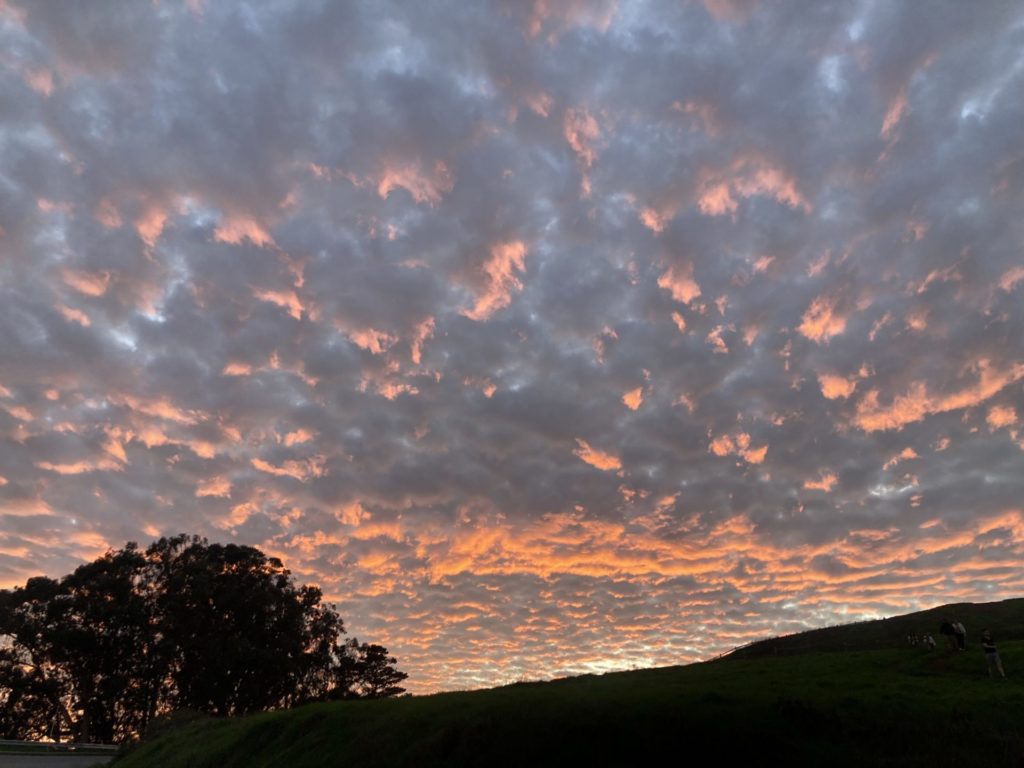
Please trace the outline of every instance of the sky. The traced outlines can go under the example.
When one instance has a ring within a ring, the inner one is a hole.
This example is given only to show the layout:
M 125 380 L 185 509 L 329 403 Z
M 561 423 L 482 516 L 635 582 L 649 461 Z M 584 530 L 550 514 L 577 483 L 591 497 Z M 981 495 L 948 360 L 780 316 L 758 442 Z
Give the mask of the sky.
M 748 0 L 502 0 L 28 3 L 0 0 L 0 587 L 40 574 L 59 576 L 110 548 L 184 532 L 262 548 L 336 604 L 351 635 L 389 647 L 416 693 L 703 660 L 755 638 L 959 601 L 1021 596 L 1024 576 L 1024 9 L 1019 2 L 752 2 Z

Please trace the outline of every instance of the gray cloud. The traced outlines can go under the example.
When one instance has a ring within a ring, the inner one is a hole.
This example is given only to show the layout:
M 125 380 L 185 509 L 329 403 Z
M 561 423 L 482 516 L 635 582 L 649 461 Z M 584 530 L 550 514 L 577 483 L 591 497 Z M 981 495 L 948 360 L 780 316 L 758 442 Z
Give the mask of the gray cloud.
M 956 600 L 1019 594 L 1024 395 L 1021 116 L 1023 17 L 1014 3 L 907 5 L 725 2 L 422 3 L 92 4 L 71 10 L 0 3 L 0 467 L 0 583 L 65 572 L 109 546 L 187 530 L 264 547 L 336 601 L 352 632 L 395 651 L 419 692 L 703 658 L 756 636 Z

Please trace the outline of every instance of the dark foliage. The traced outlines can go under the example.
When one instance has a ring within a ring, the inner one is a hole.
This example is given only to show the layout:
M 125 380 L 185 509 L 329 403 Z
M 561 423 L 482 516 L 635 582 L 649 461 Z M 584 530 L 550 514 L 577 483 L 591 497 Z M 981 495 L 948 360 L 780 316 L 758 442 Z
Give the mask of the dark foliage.
M 0 590 L 0 739 L 74 738 L 79 741 L 120 742 L 142 732 L 154 719 L 180 709 L 230 716 L 326 699 L 395 696 L 405 690 L 398 685 L 406 678 L 382 646 L 342 640 L 344 622 L 315 586 L 297 586 L 281 562 L 252 547 L 212 544 L 198 537 L 180 536 L 155 542 L 144 551 L 133 543 L 82 566 L 58 581 L 38 576 L 14 590 Z

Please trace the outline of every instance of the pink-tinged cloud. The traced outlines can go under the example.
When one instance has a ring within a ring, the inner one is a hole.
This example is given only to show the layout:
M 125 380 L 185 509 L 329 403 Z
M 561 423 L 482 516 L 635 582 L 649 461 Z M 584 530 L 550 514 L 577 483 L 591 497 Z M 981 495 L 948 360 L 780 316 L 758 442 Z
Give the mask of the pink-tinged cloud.
M 277 291 L 273 290 L 253 289 L 253 295 L 255 298 L 275 305 L 285 310 L 294 319 L 299 320 L 302 318 L 303 306 L 295 291 Z
M 54 85 L 53 72 L 45 68 L 27 70 L 24 74 L 25 83 L 33 90 L 45 97 L 51 96 L 54 90 Z
M 799 190 L 795 178 L 776 165 L 760 157 L 741 155 L 725 171 L 719 172 L 707 170 L 702 171 L 697 197 L 698 208 L 703 214 L 713 216 L 736 213 L 739 204 L 737 199 L 757 196 L 767 196 L 788 207 L 801 210 L 806 214 L 813 212 L 813 206 Z
M 573 450 L 573 454 L 586 463 L 598 469 L 606 471 L 616 471 L 621 470 L 622 466 L 619 458 L 613 454 L 596 449 L 592 447 L 584 440 L 576 438 L 577 448 Z
M 572 150 L 576 155 L 584 173 L 583 182 L 585 197 L 590 193 L 589 182 L 586 173 L 593 164 L 596 158 L 596 152 L 595 145 L 600 136 L 600 132 L 596 119 L 584 108 L 571 108 L 566 110 L 563 120 L 563 130 L 565 139 Z
M 525 270 L 526 244 L 517 240 L 499 243 L 491 247 L 489 256 L 482 267 L 485 278 L 485 283 L 482 289 L 478 292 L 472 309 L 462 312 L 469 318 L 480 321 L 488 319 L 494 312 L 509 305 L 513 294 L 523 289 L 523 284 L 518 274 Z
M 89 316 L 83 311 L 64 305 L 59 305 L 58 309 L 62 315 L 67 321 L 76 323 L 84 327 L 88 327 L 92 324 Z
M 846 399 L 853 393 L 857 385 L 857 378 L 847 378 L 837 375 L 824 373 L 820 373 L 818 376 L 819 385 L 823 396 L 828 399 L 832 400 L 837 399 Z
M 712 138 L 717 138 L 721 130 L 721 126 L 717 106 L 710 102 L 689 101 L 685 102 L 675 101 L 671 106 L 672 110 L 696 118 L 703 132 Z
M 229 362 L 221 369 L 221 374 L 225 376 L 248 376 L 252 371 L 252 367 L 246 363 L 236 362 Z
M 435 317 L 429 317 L 416 325 L 412 337 L 410 344 L 410 356 L 413 364 L 417 365 L 421 364 L 423 347 L 426 341 L 433 336 L 435 328 Z
M 434 206 L 441 202 L 443 196 L 453 189 L 455 180 L 453 174 L 445 163 L 439 160 L 434 163 L 432 168 L 426 169 L 418 162 L 396 164 L 387 166 L 382 172 L 376 184 L 377 193 L 382 199 L 387 198 L 391 191 L 397 188 L 405 189 L 412 197 L 415 202 Z
M 135 228 L 141 240 L 150 248 L 154 247 L 162 233 L 167 217 L 167 212 L 159 206 L 149 206 L 134 222 Z
M 607 31 L 611 24 L 617 8 L 617 0 L 531 0 L 528 16 L 526 22 L 526 32 L 529 38 L 536 38 L 544 28 L 549 28 L 548 43 L 555 44 L 561 32 L 570 27 L 588 27 L 603 33 Z
M 1001 275 L 998 284 L 1001 289 L 1006 292 L 1010 292 L 1014 290 L 1019 283 L 1024 282 L 1024 266 L 1017 266 L 1008 270 Z
M 997 368 L 987 359 L 981 359 L 970 367 L 975 382 L 949 394 L 933 394 L 925 381 L 913 382 L 905 393 L 895 396 L 887 406 L 880 402 L 880 392 L 876 389 L 869 390 L 858 404 L 853 423 L 866 432 L 900 429 L 905 425 L 919 421 L 933 414 L 948 412 L 982 404 L 1008 386 L 1024 377 L 1024 363 L 1018 363 L 1002 368 Z
M 219 242 L 235 245 L 239 245 L 247 241 L 259 247 L 274 246 L 274 240 L 262 224 L 253 218 L 244 216 L 229 216 L 224 217 L 214 230 L 214 239 Z
M 356 346 L 375 355 L 383 354 L 398 341 L 398 337 L 392 334 L 372 328 L 361 329 L 348 331 L 346 335 Z
M 65 284 L 82 294 L 93 297 L 103 296 L 106 292 L 111 281 L 111 274 L 107 272 L 93 273 L 85 271 L 66 268 L 61 271 L 61 275 Z
M 118 404 L 122 404 L 134 411 L 149 416 L 185 425 L 194 424 L 206 418 L 204 413 L 196 409 L 182 409 L 165 397 L 146 398 L 129 395 L 111 395 L 109 399 Z
M 115 203 L 108 198 L 101 198 L 96 206 L 94 214 L 98 222 L 108 229 L 119 229 L 123 224 L 123 219 Z
M 76 475 L 100 471 L 123 471 L 124 467 L 120 462 L 104 457 L 97 460 L 83 460 L 75 462 L 59 463 L 54 463 L 46 461 L 36 462 L 35 467 L 61 475 Z
M 707 12 L 718 22 L 745 22 L 758 6 L 758 0 L 701 0 Z
M 887 139 L 891 138 L 896 128 L 902 120 L 907 110 L 907 98 L 905 90 L 901 89 L 892 99 L 889 103 L 880 132 L 883 139 Z
M 911 330 L 919 332 L 926 330 L 928 326 L 928 309 L 923 307 L 913 309 L 907 313 L 905 320 L 907 327 Z
M 640 209 L 639 216 L 642 224 L 656 234 L 660 234 L 677 213 L 674 208 L 660 210 L 652 207 Z
M 684 266 L 674 266 L 667 269 L 658 279 L 657 283 L 659 287 L 668 291 L 674 300 L 687 305 L 701 295 L 701 288 L 693 278 L 693 267 L 691 263 Z
M 712 348 L 713 353 L 718 354 L 729 354 L 729 349 L 721 335 L 727 330 L 732 330 L 731 326 L 717 325 L 707 334 L 706 341 Z
M 322 456 L 314 456 L 308 459 L 288 460 L 279 466 L 270 463 L 260 458 L 252 458 L 250 462 L 255 469 L 268 474 L 280 477 L 289 477 L 301 481 L 322 476 L 326 459 Z
M 820 296 L 815 298 L 804 313 L 797 330 L 807 338 L 820 344 L 827 343 L 832 338 L 844 332 L 846 324 L 846 317 L 837 310 L 838 300 L 829 296 Z
M 195 492 L 195 496 L 200 497 L 231 497 L 232 485 L 228 478 L 221 476 L 217 476 L 204 481 L 199 484 Z

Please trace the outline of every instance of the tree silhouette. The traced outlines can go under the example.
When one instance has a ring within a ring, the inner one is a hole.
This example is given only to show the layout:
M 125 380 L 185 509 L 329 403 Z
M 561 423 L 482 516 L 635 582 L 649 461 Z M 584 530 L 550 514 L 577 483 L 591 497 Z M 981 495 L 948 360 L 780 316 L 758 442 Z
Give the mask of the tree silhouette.
M 235 715 L 333 698 L 394 696 L 404 691 L 398 684 L 406 678 L 382 646 L 343 642 L 344 622 L 316 587 L 296 585 L 282 562 L 248 546 L 209 544 L 204 538 L 184 536 L 159 539 L 142 552 L 134 542 L 84 565 L 59 581 L 42 577 L 30 579 L 23 587 L 0 591 L 0 733 L 5 738 L 71 737 L 83 741 L 119 742 L 143 731 L 155 717 L 180 708 L 220 715 Z

